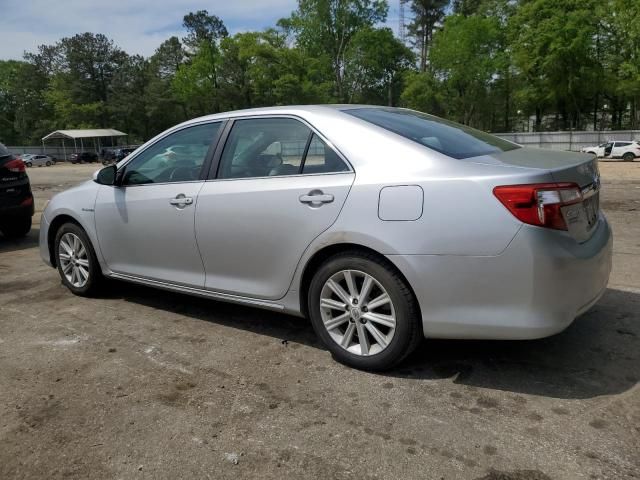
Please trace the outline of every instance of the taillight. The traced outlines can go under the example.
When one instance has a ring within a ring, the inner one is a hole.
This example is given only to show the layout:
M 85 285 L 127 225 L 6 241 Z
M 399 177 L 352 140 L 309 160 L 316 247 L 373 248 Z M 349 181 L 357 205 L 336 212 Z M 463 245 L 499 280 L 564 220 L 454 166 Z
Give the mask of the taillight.
M 561 211 L 562 207 L 583 201 L 581 190 L 578 185 L 573 183 L 546 183 L 544 184 L 532 184 L 499 186 L 494 188 L 493 193 L 511 213 L 522 222 L 532 225 L 561 230 L 567 230 L 567 225 Z
M 20 159 L 13 159 L 4 164 L 4 168 L 8 169 L 11 172 L 17 173 L 24 172 L 26 171 L 24 162 Z

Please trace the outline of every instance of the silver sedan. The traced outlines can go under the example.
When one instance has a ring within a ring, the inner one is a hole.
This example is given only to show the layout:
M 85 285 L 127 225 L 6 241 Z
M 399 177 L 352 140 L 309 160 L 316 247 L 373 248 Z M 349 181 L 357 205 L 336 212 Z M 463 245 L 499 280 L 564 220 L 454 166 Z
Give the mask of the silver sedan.
M 598 301 L 606 288 L 611 267 L 612 233 L 599 207 L 600 180 L 596 161 L 591 155 L 526 149 L 496 137 L 422 113 L 404 109 L 363 106 L 302 106 L 255 109 L 213 115 L 185 122 L 153 138 L 116 165 L 103 168 L 92 179 L 54 197 L 43 212 L 39 245 L 44 261 L 58 269 L 64 284 L 76 295 L 91 295 L 104 277 L 309 317 L 317 334 L 336 359 L 357 368 L 376 370 L 394 367 L 415 349 L 423 338 L 492 339 L 532 339 L 556 334 Z

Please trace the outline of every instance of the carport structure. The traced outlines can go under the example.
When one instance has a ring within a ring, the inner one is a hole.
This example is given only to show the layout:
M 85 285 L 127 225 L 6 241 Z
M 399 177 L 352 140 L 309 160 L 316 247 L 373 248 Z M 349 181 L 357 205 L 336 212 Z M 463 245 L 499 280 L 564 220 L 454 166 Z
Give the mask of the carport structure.
M 101 144 L 100 139 L 107 137 L 111 139 L 111 146 L 114 146 L 114 139 L 121 137 L 127 137 L 126 133 L 113 129 L 73 129 L 71 130 L 58 130 L 54 131 L 42 138 L 43 147 L 44 149 L 44 142 L 57 139 L 62 140 L 62 144 L 64 156 L 66 160 L 66 149 L 65 140 L 72 140 L 74 145 L 74 152 L 78 153 L 78 139 L 82 152 L 85 149 L 84 142 L 89 139 L 93 139 L 93 149 L 97 152 L 99 152 L 101 148 Z

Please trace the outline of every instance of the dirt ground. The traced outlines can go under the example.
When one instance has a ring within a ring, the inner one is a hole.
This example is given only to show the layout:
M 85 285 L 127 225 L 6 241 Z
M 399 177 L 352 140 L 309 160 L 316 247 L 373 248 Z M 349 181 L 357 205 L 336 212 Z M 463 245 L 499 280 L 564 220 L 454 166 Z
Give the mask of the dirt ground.
M 62 287 L 56 271 L 42 264 L 37 251 L 38 223 L 26 240 L 12 243 L 0 237 L 0 478 L 138 478 L 143 479 L 214 478 L 492 479 L 496 480 L 625 479 L 640 477 L 640 163 L 602 162 L 604 208 L 616 233 L 614 267 L 608 292 L 598 304 L 562 334 L 540 341 L 514 342 L 427 341 L 401 368 L 386 374 L 364 373 L 338 365 L 316 341 L 310 324 L 302 319 L 124 284 L 113 284 L 98 300 L 75 297 Z M 98 165 L 60 165 L 30 169 L 38 211 L 53 194 L 91 175 Z

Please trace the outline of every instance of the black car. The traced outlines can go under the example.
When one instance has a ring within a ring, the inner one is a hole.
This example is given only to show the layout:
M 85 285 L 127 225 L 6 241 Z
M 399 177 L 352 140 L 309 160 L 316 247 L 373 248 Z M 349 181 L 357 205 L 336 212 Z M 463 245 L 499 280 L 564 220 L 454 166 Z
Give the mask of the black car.
M 138 147 L 134 147 L 132 148 L 124 148 L 118 149 L 115 153 L 116 160 L 119 161 L 125 158 L 126 157 Z
M 94 152 L 85 151 L 87 152 L 83 152 L 76 154 L 77 153 L 72 154 L 70 159 L 73 164 L 85 162 L 98 162 L 98 155 Z
M 25 165 L 21 159 L 11 154 L 5 146 L 0 143 L 0 230 L 6 237 L 13 238 L 24 236 L 30 231 L 34 212 L 34 201 Z

